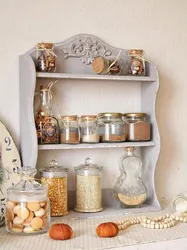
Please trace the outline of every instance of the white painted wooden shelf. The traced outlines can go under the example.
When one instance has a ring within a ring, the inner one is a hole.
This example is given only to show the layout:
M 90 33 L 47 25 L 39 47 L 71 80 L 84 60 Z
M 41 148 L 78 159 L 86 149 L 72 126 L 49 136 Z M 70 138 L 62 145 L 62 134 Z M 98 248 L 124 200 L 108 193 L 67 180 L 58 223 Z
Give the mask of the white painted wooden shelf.
M 117 75 L 104 75 L 86 74 L 79 74 L 55 73 L 51 73 L 41 72 L 37 72 L 36 75 L 37 78 L 43 78 L 48 79 L 46 78 L 53 79 L 75 79 L 79 80 L 83 79 L 88 80 L 107 80 L 128 81 L 149 82 L 153 82 L 157 80 L 155 77 L 145 76 L 141 76 Z
M 129 146 L 140 147 L 144 147 L 155 146 L 155 143 L 152 141 L 149 141 L 145 142 L 130 142 L 112 143 L 105 143 L 89 144 L 83 143 L 74 145 L 72 144 L 57 144 L 49 145 L 51 144 L 43 145 L 39 145 L 38 148 L 40 150 L 62 150 L 79 149 L 96 149 L 113 148 L 124 148 Z

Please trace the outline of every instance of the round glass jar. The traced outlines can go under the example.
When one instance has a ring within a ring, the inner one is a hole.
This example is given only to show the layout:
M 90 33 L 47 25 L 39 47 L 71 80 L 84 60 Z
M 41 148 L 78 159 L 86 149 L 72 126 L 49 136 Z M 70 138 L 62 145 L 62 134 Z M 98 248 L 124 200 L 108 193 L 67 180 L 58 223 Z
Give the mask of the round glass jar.
M 128 51 L 128 56 L 130 57 L 130 61 L 129 74 L 134 75 L 145 76 L 145 61 L 143 57 L 144 53 L 144 51 L 140 49 L 131 49 L 129 50 Z
M 41 169 L 40 174 L 41 172 L 41 183 L 42 185 L 46 185 L 48 188 L 48 194 L 50 202 L 50 211 L 51 216 L 64 216 L 68 214 L 68 197 L 67 184 L 67 180 L 68 168 L 66 168 L 59 166 L 55 160 L 50 161 L 50 166 L 49 166 L 45 168 Z
M 16 234 L 26 235 L 31 234 L 38 234 L 46 232 L 48 230 L 50 219 L 50 209 L 48 197 L 48 192 L 47 187 L 44 187 L 34 180 L 34 176 L 36 173 L 36 169 L 29 167 L 23 167 L 21 171 L 21 178 L 20 182 L 16 185 L 12 187 L 7 189 L 6 212 L 6 219 L 5 217 L 7 231 Z
M 102 190 L 101 185 L 102 185 L 101 181 L 102 173 L 102 167 L 100 167 L 94 164 L 92 164 L 92 160 L 90 158 L 86 158 L 85 163 L 77 167 L 75 167 L 76 179 L 76 205 L 75 210 L 78 212 L 98 212 L 103 210 L 102 205 Z
M 36 47 L 37 55 L 37 60 L 36 64 L 37 71 L 44 72 L 55 72 L 56 68 L 56 56 L 54 52 L 54 45 L 51 43 L 38 43 Z
M 97 121 L 97 116 L 92 115 L 84 116 L 86 115 L 82 116 L 81 117 L 81 125 L 80 123 L 81 131 L 81 142 L 84 143 L 98 143 L 99 141 L 99 137 Z
M 123 115 L 123 119 L 125 122 L 126 134 L 128 142 L 129 141 L 149 141 L 151 138 L 151 125 L 149 121 L 148 117 L 146 113 L 127 113 Z
M 121 142 L 126 140 L 125 129 L 125 124 L 123 120 L 122 119 L 122 114 L 120 113 L 101 113 L 97 115 L 99 116 L 98 117 L 99 133 L 101 142 Z
M 60 142 L 63 143 L 72 144 L 76 144 L 80 143 L 80 133 L 78 119 L 77 115 L 73 115 L 69 116 L 62 116 L 61 118 L 60 135 Z
M 182 193 L 178 195 L 174 198 L 172 202 L 172 206 L 176 212 L 180 214 L 184 214 L 187 215 L 187 192 L 183 192 L 185 193 Z

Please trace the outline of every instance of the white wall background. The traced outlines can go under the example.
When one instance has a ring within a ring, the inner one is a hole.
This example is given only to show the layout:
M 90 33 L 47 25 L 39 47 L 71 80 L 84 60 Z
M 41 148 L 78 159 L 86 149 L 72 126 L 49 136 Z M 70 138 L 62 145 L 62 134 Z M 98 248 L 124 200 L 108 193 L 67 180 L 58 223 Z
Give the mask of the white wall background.
M 125 48 L 143 48 L 146 53 L 146 57 L 153 62 L 158 67 L 160 75 L 160 88 L 157 101 L 157 115 L 161 138 L 161 152 L 156 172 L 156 187 L 159 198 L 172 199 L 177 193 L 187 190 L 187 159 L 186 155 L 187 143 L 187 117 L 186 113 L 187 85 L 186 79 L 187 57 L 187 0 L 181 0 L 67 0 L 0 0 L 0 84 L 1 88 L 0 95 L 0 118 L 9 129 L 15 139 L 17 145 L 19 145 L 19 73 L 18 56 L 28 50 L 40 41 L 46 41 L 59 42 L 69 37 L 78 33 L 89 33 L 98 36 L 106 42 L 114 46 Z

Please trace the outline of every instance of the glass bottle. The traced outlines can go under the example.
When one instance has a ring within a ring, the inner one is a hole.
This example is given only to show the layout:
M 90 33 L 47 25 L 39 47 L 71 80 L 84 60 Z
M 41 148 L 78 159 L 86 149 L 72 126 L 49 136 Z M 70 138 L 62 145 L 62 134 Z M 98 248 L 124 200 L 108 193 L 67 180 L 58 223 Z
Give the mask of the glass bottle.
M 36 64 L 37 71 L 44 72 L 55 72 L 56 68 L 56 55 L 54 53 L 54 45 L 51 43 L 38 43 L 36 47 L 37 51 L 37 66 Z
M 95 165 L 97 164 L 92 164 L 92 160 L 90 158 L 86 158 L 85 163 L 77 167 L 75 167 L 76 179 L 76 205 L 75 210 L 78 212 L 98 212 L 103 210 L 102 205 L 102 185 L 101 181 L 102 173 L 102 167 Z
M 145 76 L 145 61 L 143 57 L 144 53 L 144 51 L 140 49 L 130 49 L 132 50 L 128 50 L 128 56 L 130 57 L 130 61 L 129 74 L 134 75 Z
M 68 199 L 67 184 L 67 180 L 68 168 L 63 168 L 65 167 L 58 166 L 57 162 L 58 161 L 52 160 L 49 165 L 48 167 L 42 168 L 40 172 L 42 177 L 41 178 L 41 184 L 43 185 L 47 185 L 48 189 L 48 194 L 50 202 L 50 206 L 51 216 L 64 216 L 68 214 Z
M 54 117 L 54 113 L 51 106 L 52 96 L 50 90 L 46 88 L 42 88 L 40 91 L 40 96 L 41 100 L 40 105 L 35 118 L 36 132 L 37 132 L 38 144 L 57 144 L 59 140 L 59 128 L 57 119 Z
M 37 234 L 47 232 L 50 220 L 50 213 L 47 187 L 41 185 L 33 179 L 36 173 L 36 169 L 29 167 L 23 167 L 21 171 L 21 179 L 19 183 L 12 187 L 7 189 L 6 212 L 5 217 L 7 231 L 16 234 Z
M 101 142 L 121 142 L 126 140 L 125 129 L 125 124 L 123 120 L 122 119 L 122 114 L 120 113 L 100 113 L 99 115 L 98 113 L 98 118 L 99 122 L 98 123 L 99 127 L 99 131 Z
M 141 171 L 142 163 L 139 157 L 137 157 L 134 153 L 134 147 L 126 147 L 125 150 L 127 151 L 127 155 L 123 155 L 125 156 L 121 158 L 121 165 L 123 169 L 123 176 L 121 185 L 117 187 L 114 187 L 114 191 L 115 195 L 118 199 L 120 202 L 122 207 L 138 207 L 143 203 L 144 203 L 147 197 L 147 191 L 145 186 L 141 177 Z
M 81 126 L 80 124 L 81 130 L 81 142 L 86 143 L 98 143 L 99 141 L 99 137 L 97 121 L 97 116 L 92 115 L 84 116 L 86 115 L 82 116 L 81 117 Z

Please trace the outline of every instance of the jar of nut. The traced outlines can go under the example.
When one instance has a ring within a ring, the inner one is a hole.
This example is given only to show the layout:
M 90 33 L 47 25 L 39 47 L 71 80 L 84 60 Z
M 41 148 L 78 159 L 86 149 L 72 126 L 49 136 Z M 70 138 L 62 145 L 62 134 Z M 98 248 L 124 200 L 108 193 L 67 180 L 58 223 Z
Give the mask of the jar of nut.
M 55 72 L 56 66 L 56 56 L 54 52 L 54 45 L 51 43 L 38 43 L 36 47 L 37 53 L 37 58 L 36 67 L 38 71 L 43 72 Z
M 101 188 L 102 182 L 101 184 L 102 167 L 92 164 L 92 160 L 90 158 L 86 158 L 85 163 L 77 167 L 75 167 L 76 177 L 76 205 L 75 210 L 78 212 L 98 212 L 103 210 L 102 205 L 102 196 L 101 192 L 102 192 Z
M 41 185 L 33 179 L 36 173 L 36 169 L 29 167 L 23 167 L 21 171 L 21 178 L 20 182 L 16 185 L 12 187 L 7 190 L 6 211 L 5 215 L 6 227 L 7 231 L 14 234 L 37 234 L 46 232 L 48 230 L 50 219 L 50 212 L 47 187 Z
M 50 166 L 49 166 L 45 168 L 41 169 L 40 174 L 41 172 L 41 184 L 43 185 L 47 185 L 48 187 L 48 192 L 50 203 L 51 212 L 51 216 L 64 216 L 68 214 L 68 204 L 67 183 L 67 179 L 68 169 L 63 167 L 59 166 L 55 160 L 50 161 Z
M 145 61 L 143 57 L 144 53 L 144 51 L 140 49 L 130 49 L 132 50 L 128 50 L 128 56 L 130 57 L 130 61 L 129 74 L 134 75 L 145 76 Z

